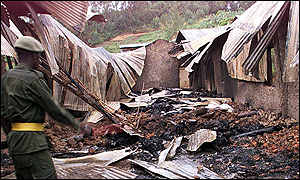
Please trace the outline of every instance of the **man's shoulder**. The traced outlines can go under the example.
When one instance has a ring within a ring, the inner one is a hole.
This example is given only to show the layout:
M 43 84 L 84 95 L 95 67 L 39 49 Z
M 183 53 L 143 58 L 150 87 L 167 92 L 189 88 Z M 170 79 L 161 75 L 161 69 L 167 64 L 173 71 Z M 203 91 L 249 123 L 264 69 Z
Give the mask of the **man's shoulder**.
M 37 80 L 41 78 L 43 78 L 43 74 L 41 72 L 34 70 L 30 69 L 32 70 L 16 69 L 14 69 L 12 70 L 8 72 L 7 71 L 7 76 L 12 76 L 21 78 L 19 79 L 21 80 L 25 80 L 32 81 Z

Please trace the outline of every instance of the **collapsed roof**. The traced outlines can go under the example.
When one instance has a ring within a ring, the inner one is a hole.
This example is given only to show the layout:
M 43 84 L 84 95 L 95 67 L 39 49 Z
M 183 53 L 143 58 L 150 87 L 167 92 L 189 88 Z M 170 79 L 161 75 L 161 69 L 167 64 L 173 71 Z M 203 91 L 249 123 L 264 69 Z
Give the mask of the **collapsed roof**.
M 46 34 L 45 38 L 53 50 L 54 54 L 67 71 L 70 68 L 70 73 L 73 78 L 78 80 L 84 84 L 94 94 L 103 100 L 118 100 L 121 95 L 127 95 L 135 84 L 137 78 L 141 75 L 144 64 L 144 60 L 146 56 L 145 46 L 134 51 L 119 53 L 110 53 L 101 47 L 97 48 L 91 48 L 57 21 L 49 15 L 41 15 L 40 17 L 41 23 Z M 88 106 L 82 101 L 77 98 L 74 94 L 67 92 L 65 101 L 65 106 L 75 110 L 87 110 Z M 55 97 L 61 97 L 61 93 L 57 93 Z M 56 91 L 53 92 L 60 92 L 62 90 Z M 60 89 L 62 87 L 56 87 Z
M 90 13 L 89 8 L 89 1 L 1 1 L 6 6 L 1 6 L 1 19 L 8 27 L 10 18 L 17 26 L 21 26 L 21 20 L 17 17 L 22 16 L 30 16 L 30 10 L 27 5 L 28 3 L 34 11 L 38 14 L 50 14 L 56 18 L 60 21 L 66 26 L 73 28 L 74 30 L 81 31 L 83 30 L 86 21 L 93 18 L 94 21 L 101 22 L 105 22 L 105 18 L 100 14 L 94 14 Z
M 36 33 L 46 51 L 45 51 L 52 74 L 57 74 L 59 70 L 57 63 L 61 65 L 65 71 L 69 73 L 71 77 L 84 85 L 93 95 L 102 100 L 117 100 L 123 95 L 130 93 L 132 87 L 134 86 L 137 79 L 141 74 L 144 66 L 144 60 L 146 56 L 146 52 L 145 47 L 143 47 L 131 52 L 119 53 L 110 53 L 103 48 L 92 48 L 87 45 L 59 22 L 51 16 L 47 14 L 43 14 L 37 15 L 29 5 L 29 10 L 35 23 L 31 30 Z M 78 97 L 70 92 L 64 92 L 63 88 L 54 81 L 53 94 L 56 99 L 67 107 L 73 110 L 85 111 L 90 109 L 91 107 Z M 15 56 L 12 46 L 16 38 L 11 38 L 11 36 L 17 37 L 5 24 L 4 22 L 1 22 L 1 33 L 5 38 L 8 41 L 0 44 L 4 46 L 5 51 L 1 51 L 1 54 L 6 55 L 11 55 Z M 41 13 L 45 11 L 37 11 Z M 20 28 L 17 23 L 16 26 Z
M 289 21 L 287 39 L 287 51 L 286 64 L 291 64 L 291 60 L 295 57 L 299 47 L 299 2 L 294 1 L 290 2 L 280 1 L 258 1 L 237 18 L 232 24 L 227 26 L 208 29 L 180 30 L 176 39 L 176 41 L 180 44 L 168 53 L 180 59 L 187 55 L 191 56 L 182 64 L 188 72 L 192 72 L 194 63 L 198 63 L 201 59 L 208 51 L 209 47 L 216 38 L 222 36 L 231 28 L 228 37 L 223 47 L 221 59 L 227 63 L 228 70 L 231 77 L 243 80 L 262 82 L 267 81 L 266 68 L 266 50 L 271 43 L 271 39 L 273 38 L 276 31 L 279 27 L 280 23 L 287 14 L 289 14 Z M 252 73 L 259 65 L 258 77 L 252 77 Z M 286 73 L 292 74 L 292 71 L 287 68 Z M 254 37 L 258 39 L 258 41 L 253 41 Z M 252 49 L 250 51 L 250 45 Z M 288 65 L 284 67 L 290 67 Z

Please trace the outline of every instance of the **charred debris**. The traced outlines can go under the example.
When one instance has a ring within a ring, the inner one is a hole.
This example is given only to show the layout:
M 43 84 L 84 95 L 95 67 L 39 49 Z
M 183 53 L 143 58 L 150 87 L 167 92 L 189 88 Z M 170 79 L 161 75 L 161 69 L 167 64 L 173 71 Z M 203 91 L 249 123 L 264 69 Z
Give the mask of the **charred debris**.
M 120 179 L 185 178 L 193 179 L 206 178 L 210 179 L 229 178 L 299 178 L 299 122 L 290 118 L 283 118 L 281 114 L 253 108 L 250 104 L 236 104 L 229 98 L 225 98 L 213 92 L 205 91 L 192 91 L 175 88 L 151 88 L 140 93 L 131 93 L 128 98 L 114 103 L 114 113 L 118 116 L 120 121 L 118 124 L 99 112 L 88 112 L 78 118 L 83 124 L 87 123 L 93 127 L 90 137 L 83 137 L 68 128 L 47 121 L 46 130 L 58 173 L 61 178 L 68 178 L 73 177 L 75 170 L 77 173 L 76 177 L 89 178 L 116 178 Z M 1 163 L 9 163 L 9 158 L 2 154 Z M 90 175 L 84 174 L 91 171 Z M 5 171 L 1 171 L 2 176 Z

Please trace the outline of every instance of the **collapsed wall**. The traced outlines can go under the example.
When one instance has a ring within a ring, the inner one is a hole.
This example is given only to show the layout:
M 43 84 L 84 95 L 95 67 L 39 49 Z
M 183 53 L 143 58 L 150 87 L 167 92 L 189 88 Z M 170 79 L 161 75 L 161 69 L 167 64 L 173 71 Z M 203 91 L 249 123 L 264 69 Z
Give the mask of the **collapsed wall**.
M 140 91 L 144 88 L 144 89 L 151 88 L 161 88 L 159 87 L 172 88 L 179 87 L 179 63 L 177 59 L 169 56 L 168 52 L 174 47 L 174 43 L 164 40 L 159 39 L 146 46 L 146 57 L 144 67 L 142 74 L 138 79 L 135 86 L 133 88 L 134 91 Z

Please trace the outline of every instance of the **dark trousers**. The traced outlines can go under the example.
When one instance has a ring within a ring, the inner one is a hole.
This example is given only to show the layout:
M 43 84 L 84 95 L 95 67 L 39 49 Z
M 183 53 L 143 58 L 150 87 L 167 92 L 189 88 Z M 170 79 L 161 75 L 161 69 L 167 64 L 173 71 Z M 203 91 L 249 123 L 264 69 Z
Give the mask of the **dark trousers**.
M 57 179 L 56 171 L 52 159 L 51 155 L 48 149 L 36 152 L 32 153 L 23 155 L 13 155 L 12 157 L 15 168 L 15 172 L 17 180 L 18 179 Z

